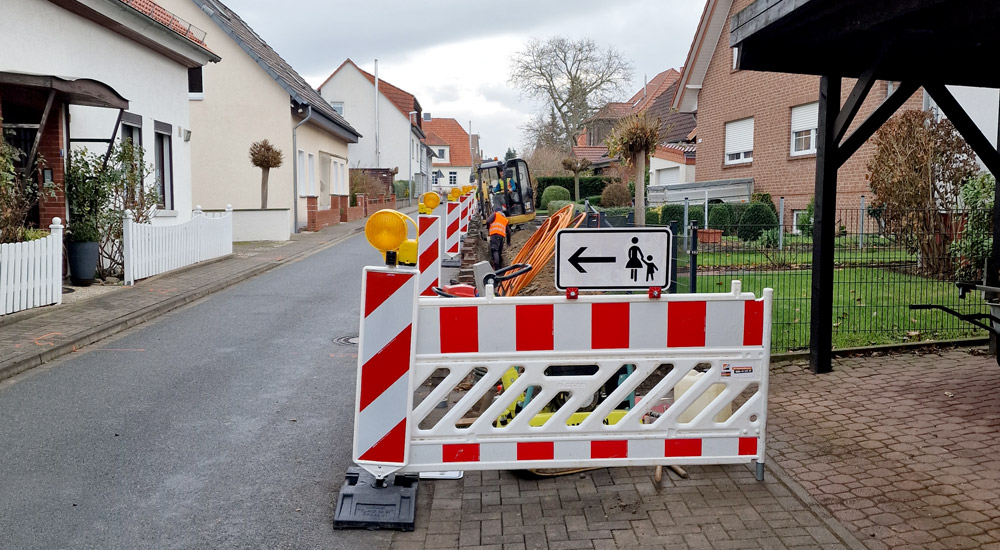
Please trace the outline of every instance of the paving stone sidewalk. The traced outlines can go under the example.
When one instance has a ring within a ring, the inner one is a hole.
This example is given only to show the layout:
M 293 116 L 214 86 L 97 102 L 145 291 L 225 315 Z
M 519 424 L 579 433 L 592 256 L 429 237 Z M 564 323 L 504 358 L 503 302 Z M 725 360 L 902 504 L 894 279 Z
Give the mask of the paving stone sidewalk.
M 297 234 L 286 244 L 274 247 L 262 246 L 253 254 L 236 254 L 217 260 L 202 263 L 137 282 L 134 286 L 124 288 L 84 301 L 29 310 L 0 317 L 0 380 L 7 378 L 134 326 L 254 276 L 322 250 L 361 232 L 367 218 L 326 228 L 318 232 Z M 405 213 L 416 212 L 416 207 L 399 209 Z

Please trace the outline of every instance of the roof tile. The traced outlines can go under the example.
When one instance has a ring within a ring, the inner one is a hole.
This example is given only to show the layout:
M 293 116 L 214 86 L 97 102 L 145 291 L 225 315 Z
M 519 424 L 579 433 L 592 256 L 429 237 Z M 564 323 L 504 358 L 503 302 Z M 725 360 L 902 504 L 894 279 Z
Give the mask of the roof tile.
M 423 121 L 423 128 L 428 137 L 428 144 L 430 144 L 430 136 L 433 135 L 441 139 L 445 143 L 439 143 L 434 145 L 448 145 L 450 149 L 450 162 L 436 164 L 440 166 L 472 166 L 469 135 L 454 118 L 435 118 Z

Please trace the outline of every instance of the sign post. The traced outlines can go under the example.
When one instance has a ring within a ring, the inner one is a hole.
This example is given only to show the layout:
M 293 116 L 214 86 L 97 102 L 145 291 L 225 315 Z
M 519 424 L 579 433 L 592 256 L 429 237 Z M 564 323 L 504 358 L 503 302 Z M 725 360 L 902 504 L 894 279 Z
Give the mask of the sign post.
M 581 290 L 639 290 L 668 287 L 670 283 L 671 233 L 668 228 L 562 229 L 557 233 L 555 255 L 556 261 L 555 286 L 562 290 L 573 288 Z

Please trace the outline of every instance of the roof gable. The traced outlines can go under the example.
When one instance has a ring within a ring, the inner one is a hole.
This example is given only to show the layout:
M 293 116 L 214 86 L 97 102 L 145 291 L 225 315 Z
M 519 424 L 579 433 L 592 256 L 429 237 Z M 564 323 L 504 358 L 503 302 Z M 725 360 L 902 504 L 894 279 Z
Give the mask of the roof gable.
M 289 93 L 290 98 L 298 104 L 311 107 L 313 112 L 321 116 L 332 124 L 325 128 L 350 142 L 356 142 L 362 136 L 338 113 L 282 58 L 245 22 L 234 12 L 218 0 L 191 0 L 202 10 L 229 36 L 268 74 Z
M 449 145 L 450 161 L 444 165 L 461 166 L 472 166 L 469 135 L 454 118 L 435 118 L 430 120 L 424 120 L 423 127 L 428 136 L 429 141 L 431 135 L 437 136 L 444 142 L 435 145 Z
M 680 73 L 676 70 L 672 68 L 658 74 L 633 96 L 628 102 L 631 107 L 629 112 L 640 112 L 646 109 L 680 77 Z
M 399 88 L 380 78 L 379 81 L 379 93 L 387 99 L 402 113 L 404 117 L 409 117 L 411 111 L 421 111 L 420 106 L 414 95 Z M 361 68 L 348 57 L 319 87 L 322 88 L 339 72 L 348 65 L 352 66 L 374 86 L 375 82 L 375 76 Z
M 682 112 L 694 112 L 697 108 L 697 95 L 703 83 L 705 75 L 721 35 L 728 21 L 728 16 L 732 6 L 732 0 L 708 0 L 705 7 L 688 53 L 680 80 L 680 88 L 673 101 L 672 106 Z

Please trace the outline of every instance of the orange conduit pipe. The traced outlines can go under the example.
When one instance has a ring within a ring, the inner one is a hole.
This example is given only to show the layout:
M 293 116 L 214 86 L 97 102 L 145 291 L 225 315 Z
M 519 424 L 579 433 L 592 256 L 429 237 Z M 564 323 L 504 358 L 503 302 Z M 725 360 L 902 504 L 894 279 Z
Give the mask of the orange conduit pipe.
M 570 204 L 557 211 L 544 222 L 519 251 L 512 263 L 527 263 L 533 267 L 530 271 L 507 282 L 504 286 L 504 296 L 515 296 L 536 277 L 541 270 L 546 268 L 554 255 L 556 234 L 559 230 L 569 227 L 578 227 L 586 217 L 582 214 L 573 217 L 573 209 L 574 205 Z

